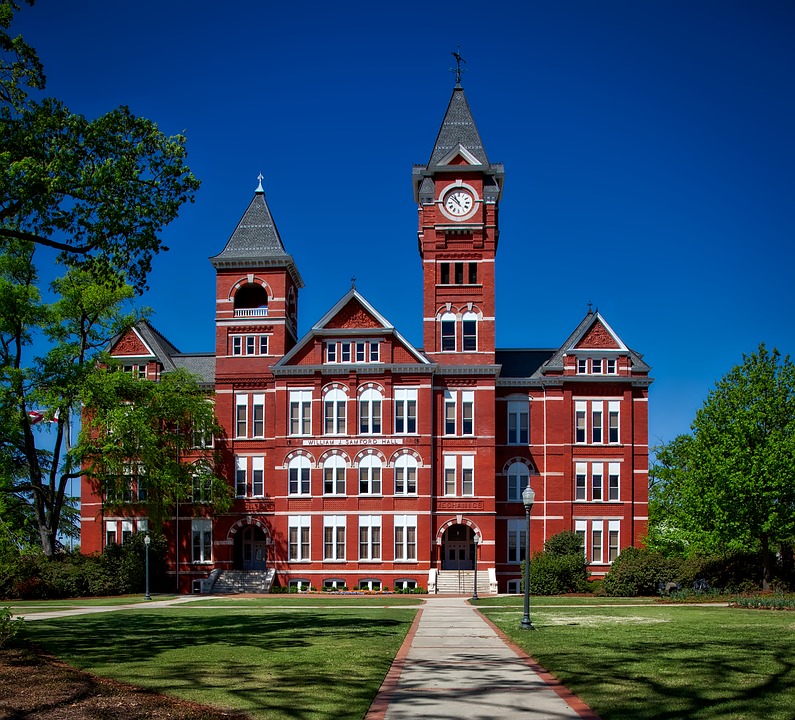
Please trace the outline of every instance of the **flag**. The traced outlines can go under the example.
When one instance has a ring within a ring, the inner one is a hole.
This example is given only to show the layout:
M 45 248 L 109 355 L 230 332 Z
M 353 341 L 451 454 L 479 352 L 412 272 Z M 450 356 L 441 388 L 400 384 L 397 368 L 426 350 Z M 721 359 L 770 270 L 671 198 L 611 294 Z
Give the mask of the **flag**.
M 29 420 L 31 425 L 34 425 L 41 421 L 44 417 L 43 413 L 31 409 L 28 413 Z

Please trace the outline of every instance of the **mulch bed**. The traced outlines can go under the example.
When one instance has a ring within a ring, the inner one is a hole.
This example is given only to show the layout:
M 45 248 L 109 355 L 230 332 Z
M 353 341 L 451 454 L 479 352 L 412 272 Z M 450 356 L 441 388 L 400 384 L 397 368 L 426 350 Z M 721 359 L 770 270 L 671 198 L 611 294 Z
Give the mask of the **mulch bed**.
M 26 649 L 0 649 L 0 720 L 134 720 L 247 720 L 248 716 L 235 712 L 228 712 L 169 697 L 132 685 L 98 677 L 71 667 L 51 656 Z

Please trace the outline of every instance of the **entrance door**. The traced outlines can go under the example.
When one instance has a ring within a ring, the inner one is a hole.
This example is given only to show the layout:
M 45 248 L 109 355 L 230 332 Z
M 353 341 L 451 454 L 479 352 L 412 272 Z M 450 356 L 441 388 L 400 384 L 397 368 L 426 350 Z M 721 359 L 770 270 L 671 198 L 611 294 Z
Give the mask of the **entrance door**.
M 249 526 L 242 531 L 241 538 L 242 569 L 245 571 L 256 570 L 265 570 L 267 558 L 267 546 L 264 534 L 261 529 L 255 526 Z
M 442 570 L 473 570 L 474 534 L 472 529 L 464 525 L 453 525 L 447 529 L 444 536 L 442 548 Z

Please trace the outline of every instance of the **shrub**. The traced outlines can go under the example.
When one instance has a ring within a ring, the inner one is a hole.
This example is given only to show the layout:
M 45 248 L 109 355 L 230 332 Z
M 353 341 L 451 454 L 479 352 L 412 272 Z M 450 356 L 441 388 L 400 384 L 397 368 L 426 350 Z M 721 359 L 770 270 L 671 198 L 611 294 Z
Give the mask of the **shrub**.
M 533 555 L 530 564 L 530 588 L 532 593 L 538 595 L 552 595 L 573 592 L 584 592 L 587 588 L 587 571 L 581 537 L 574 532 L 564 531 L 549 538 L 544 545 L 544 551 Z M 524 581 L 524 564 L 522 564 L 522 585 Z
M 10 607 L 0 608 L 0 649 L 11 643 L 24 622 L 21 618 L 15 620 L 11 615 Z
M 630 597 L 640 595 L 652 595 L 657 594 L 660 583 L 666 583 L 675 581 L 678 574 L 678 561 L 666 558 L 660 553 L 628 546 L 613 563 L 603 582 L 602 588 L 607 596 Z

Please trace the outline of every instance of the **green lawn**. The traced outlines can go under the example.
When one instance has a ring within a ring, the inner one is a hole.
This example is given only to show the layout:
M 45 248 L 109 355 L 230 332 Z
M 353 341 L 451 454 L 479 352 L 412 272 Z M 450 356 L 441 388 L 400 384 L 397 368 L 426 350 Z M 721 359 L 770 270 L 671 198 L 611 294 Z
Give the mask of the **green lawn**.
M 536 607 L 553 606 L 610 606 L 633 605 L 651 605 L 659 603 L 659 599 L 652 597 L 597 597 L 590 595 L 565 595 L 561 596 L 531 596 L 530 601 L 531 610 Z M 478 607 L 489 607 L 493 606 L 510 607 L 523 607 L 523 595 L 508 595 L 485 597 L 471 603 Z
M 554 607 L 531 598 L 531 618 L 537 632 L 521 630 L 522 606 L 520 598 L 512 605 L 482 605 L 478 608 L 529 654 L 593 708 L 605 720 L 669 720 L 676 717 L 697 720 L 793 720 L 795 709 L 795 613 L 727 608 L 661 605 L 626 607 Z
M 346 596 L 313 594 L 309 595 L 270 595 L 266 597 L 248 598 L 239 598 L 234 596 L 210 598 L 191 602 L 189 607 L 294 607 L 298 608 L 311 607 L 376 607 L 417 606 L 423 603 L 423 596 L 417 595 L 388 595 L 380 596 L 354 595 Z
M 161 610 L 146 608 L 24 624 L 22 635 L 75 667 L 201 703 L 240 710 L 260 718 L 314 720 L 338 718 L 363 718 L 415 616 L 415 609 L 351 608 L 310 608 L 298 610 L 274 607 L 230 607 L 222 614 L 185 606 Z
M 103 597 L 77 598 L 53 600 L 0 600 L 0 607 L 11 607 L 12 612 L 42 612 L 81 607 L 129 605 L 147 603 L 141 594 L 134 595 Z M 152 601 L 175 599 L 177 595 L 152 595 Z

